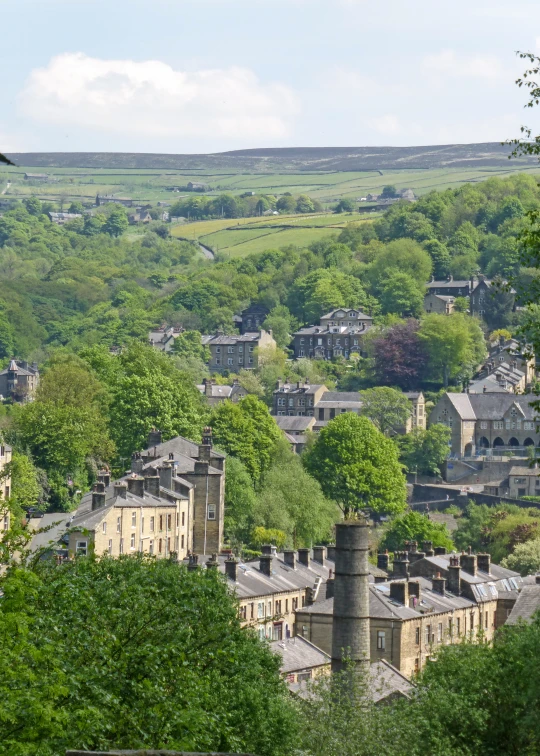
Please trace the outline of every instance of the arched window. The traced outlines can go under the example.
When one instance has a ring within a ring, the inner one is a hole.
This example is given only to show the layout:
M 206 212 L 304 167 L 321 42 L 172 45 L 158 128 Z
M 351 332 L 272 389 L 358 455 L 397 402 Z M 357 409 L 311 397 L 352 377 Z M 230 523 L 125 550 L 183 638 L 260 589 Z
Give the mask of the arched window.
M 464 450 L 465 456 L 470 456 L 472 453 L 472 442 L 471 444 L 470 442 L 465 445 L 465 449 Z
M 499 437 L 495 438 L 495 439 L 493 443 L 493 448 L 502 447 L 505 445 L 503 439 Z
M 514 437 L 511 437 L 508 443 L 509 446 L 513 447 L 517 447 L 520 445 L 518 439 Z
M 490 446 L 489 440 L 484 436 L 483 436 L 479 439 L 478 443 L 478 447 L 483 448 L 489 448 Z
M 523 445 L 526 446 L 535 446 L 534 440 L 529 437 L 527 438 L 526 438 Z

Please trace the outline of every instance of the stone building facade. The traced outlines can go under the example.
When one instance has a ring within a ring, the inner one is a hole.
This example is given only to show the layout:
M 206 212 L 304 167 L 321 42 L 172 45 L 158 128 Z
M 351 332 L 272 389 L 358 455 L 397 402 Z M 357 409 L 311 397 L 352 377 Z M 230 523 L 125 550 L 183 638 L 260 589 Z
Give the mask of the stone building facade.
M 332 311 L 321 317 L 319 326 L 309 326 L 302 328 L 294 334 L 293 339 L 294 356 L 298 359 L 304 357 L 329 360 L 342 357 L 346 359 L 353 353 L 362 354 L 362 339 L 366 332 L 372 327 L 373 318 L 357 309 L 349 308 L 343 308 Z
M 517 395 L 505 392 L 489 392 L 480 394 L 454 393 L 446 393 L 435 406 L 429 415 L 429 424 L 439 423 L 447 425 L 451 430 L 451 453 L 456 456 L 465 456 L 491 449 L 493 453 L 507 449 L 514 450 L 530 446 L 538 446 L 540 442 L 536 413 L 531 403 L 538 399 L 534 394 Z
M 14 401 L 21 402 L 27 401 L 32 399 L 39 382 L 39 372 L 37 363 L 30 363 L 20 360 L 11 360 L 8 367 L 0 372 L 0 394 L 5 398 L 10 398 Z
M 174 552 L 181 560 L 190 552 L 203 553 L 217 553 L 222 549 L 224 519 L 225 457 L 212 449 L 211 436 L 207 429 L 200 446 L 180 437 L 161 443 L 161 433 L 155 431 L 151 436 L 149 448 L 133 455 L 130 474 L 112 484 L 109 473 L 102 471 L 94 491 L 84 497 L 70 525 L 69 547 L 72 553 L 84 553 L 93 547 L 97 553 L 121 554 L 140 551 L 164 558 Z
M 202 344 L 208 346 L 210 350 L 209 368 L 211 372 L 226 372 L 237 373 L 241 370 L 249 370 L 257 368 L 257 350 L 266 347 L 277 347 L 271 332 L 261 331 L 246 333 L 239 335 L 227 335 L 223 334 L 209 335 L 203 335 Z

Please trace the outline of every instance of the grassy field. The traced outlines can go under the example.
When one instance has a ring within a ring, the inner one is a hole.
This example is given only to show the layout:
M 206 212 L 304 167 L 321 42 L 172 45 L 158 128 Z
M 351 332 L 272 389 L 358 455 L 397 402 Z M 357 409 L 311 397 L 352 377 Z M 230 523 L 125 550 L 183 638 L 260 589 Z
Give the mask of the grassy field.
M 294 195 L 304 193 L 320 201 L 327 208 L 342 197 L 357 199 L 370 192 L 378 194 L 386 184 L 393 184 L 399 188 L 412 188 L 419 196 L 432 190 L 459 186 L 465 183 L 481 181 L 493 176 L 503 177 L 519 171 L 540 175 L 540 166 L 508 162 L 505 167 L 444 168 L 372 171 L 297 172 L 271 173 L 192 172 L 184 171 L 128 170 L 48 168 L 49 182 L 26 181 L 23 168 L 4 168 L 0 174 L 0 191 L 5 188 L 7 180 L 11 183 L 4 196 L 20 198 L 34 194 L 42 199 L 66 203 L 76 198 L 88 203 L 92 202 L 97 194 L 104 195 L 127 196 L 140 203 L 174 202 L 179 198 L 186 195 L 186 191 L 174 192 L 174 188 L 185 186 L 188 181 L 199 181 L 209 185 L 208 195 L 217 195 L 223 192 L 238 194 L 249 191 L 278 195 L 288 192 Z M 39 170 L 29 168 L 30 172 Z
M 171 232 L 175 236 L 199 241 L 214 251 L 234 257 L 239 257 L 273 248 L 277 248 L 289 245 L 306 246 L 314 242 L 332 235 L 337 235 L 340 229 L 351 223 L 365 222 L 366 218 L 361 218 L 356 214 L 316 214 L 304 216 L 272 216 L 254 219 L 250 218 L 235 220 L 218 220 L 197 222 L 175 226 Z

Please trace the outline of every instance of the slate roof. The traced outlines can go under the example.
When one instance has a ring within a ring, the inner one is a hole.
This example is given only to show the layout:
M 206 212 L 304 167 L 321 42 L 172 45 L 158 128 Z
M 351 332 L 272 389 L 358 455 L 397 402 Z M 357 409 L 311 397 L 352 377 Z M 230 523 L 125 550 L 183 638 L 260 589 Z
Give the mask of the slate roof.
M 304 384 L 299 387 L 294 383 L 289 384 L 285 383 L 283 386 L 273 391 L 273 395 L 290 394 L 298 394 L 307 395 L 316 393 L 320 389 L 326 387 L 322 384 Z
M 514 625 L 521 619 L 530 623 L 534 614 L 540 610 L 540 584 L 524 585 L 508 618 L 506 624 Z
M 470 280 L 445 280 L 443 281 L 432 281 L 426 284 L 428 289 L 435 288 L 459 288 L 470 287 Z
M 210 398 L 229 398 L 231 395 L 233 390 L 233 386 L 227 385 L 215 385 L 215 384 L 211 386 L 211 391 Z M 197 384 L 197 388 L 201 393 L 206 395 L 206 388 L 204 384 Z
M 248 332 L 248 333 L 233 335 L 222 334 L 208 335 L 202 335 L 202 345 L 234 345 L 240 342 L 257 342 L 260 338 L 260 332 Z
M 155 448 L 159 457 L 167 457 L 171 453 L 193 458 L 197 458 L 199 454 L 199 445 L 181 436 L 178 436 L 155 446 L 148 447 L 141 453 L 143 457 L 148 454 L 153 455 Z M 212 448 L 210 457 L 224 459 L 227 456 L 219 452 Z
M 531 476 L 538 477 L 540 474 L 540 469 L 532 467 L 524 466 L 512 466 L 508 475 L 513 476 Z
M 314 426 L 315 418 L 311 416 L 276 416 L 275 420 L 278 426 L 284 431 L 288 432 L 293 431 L 304 432 Z
M 272 652 L 277 655 L 281 656 L 281 662 L 280 671 L 284 674 L 310 669 L 330 664 L 331 660 L 330 656 L 316 646 L 300 636 L 295 637 L 269 643 Z
M 500 420 L 514 403 L 518 405 L 523 413 L 522 418 L 532 420 L 536 419 L 536 413 L 530 402 L 538 401 L 538 397 L 531 393 L 520 395 L 512 394 L 502 391 L 490 393 L 469 394 L 461 393 L 447 393 L 446 395 L 456 409 L 462 420 Z
M 358 392 L 343 392 L 327 391 L 322 395 L 321 399 L 318 404 L 322 402 L 347 402 L 361 404 L 360 396 Z
M 17 364 L 15 360 L 11 360 L 8 367 L 0 372 L 0 375 L 4 375 L 10 372 L 17 372 L 18 375 L 25 376 L 35 376 L 37 371 L 33 370 L 29 370 L 22 367 Z
M 333 562 L 325 561 L 325 565 L 321 565 L 311 560 L 310 569 L 296 562 L 295 570 L 286 564 L 276 555 L 272 561 L 272 573 L 270 577 L 261 572 L 259 566 L 259 560 L 245 563 L 239 563 L 237 567 L 237 579 L 235 585 L 235 591 L 238 598 L 243 599 L 261 597 L 283 592 L 288 592 L 314 586 L 317 577 L 321 578 L 323 583 L 327 580 L 331 569 L 333 569 Z M 225 569 L 224 563 L 220 561 L 219 570 L 224 573 Z M 319 595 L 325 595 L 325 590 L 321 583 Z
M 468 385 L 468 394 L 493 393 L 502 393 L 500 392 L 512 393 L 513 385 L 506 388 L 502 386 L 496 378 L 494 374 L 491 374 L 483 379 L 479 379 Z
M 373 700 L 376 703 L 390 696 L 400 695 L 406 697 L 410 696 L 414 688 L 410 681 L 391 664 L 387 661 L 382 659 L 371 664 L 370 669 L 370 693 Z
M 324 319 L 332 319 L 337 317 L 336 314 L 337 312 L 344 313 L 341 318 L 353 317 L 348 314 L 352 312 L 357 313 L 356 319 L 361 320 L 367 320 L 372 321 L 373 317 L 364 313 L 360 310 L 356 308 L 338 308 L 334 310 L 321 316 L 321 320 Z

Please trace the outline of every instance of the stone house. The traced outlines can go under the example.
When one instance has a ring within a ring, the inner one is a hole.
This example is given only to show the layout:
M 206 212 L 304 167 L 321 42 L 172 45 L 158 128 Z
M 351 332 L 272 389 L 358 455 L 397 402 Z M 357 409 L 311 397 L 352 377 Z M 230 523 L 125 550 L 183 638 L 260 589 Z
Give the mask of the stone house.
M 314 416 L 314 410 L 315 406 L 320 400 L 322 395 L 329 390 L 323 384 L 311 384 L 307 382 L 288 383 L 278 380 L 273 396 L 272 414 L 276 416 Z
M 239 380 L 235 378 L 232 385 L 226 385 L 216 384 L 215 379 L 211 379 L 205 378 L 202 384 L 197 385 L 198 390 L 206 397 L 207 401 L 210 406 L 215 406 L 226 400 L 236 403 L 245 397 L 249 393 L 240 385 Z
M 425 313 L 435 313 L 449 315 L 454 312 L 454 306 L 455 296 L 440 295 L 429 292 L 429 293 L 425 295 L 423 305 Z
M 48 212 L 47 214 L 52 223 L 54 223 L 57 225 L 63 225 L 68 222 L 83 217 L 81 213 L 57 212 Z
M 405 426 L 398 431 L 401 433 L 410 433 L 415 428 L 425 429 L 427 420 L 425 408 L 425 398 L 422 392 L 403 392 L 411 404 L 411 414 Z
M 243 625 L 253 627 L 261 638 L 280 640 L 295 636 L 295 613 L 297 609 L 320 603 L 320 599 L 326 595 L 326 583 L 332 580 L 335 562 L 327 557 L 327 549 L 323 546 L 315 546 L 312 550 L 305 548 L 277 553 L 275 546 L 265 545 L 260 559 L 242 564 L 232 557 L 223 561 L 218 559 L 213 562 L 228 578 L 229 586 L 235 593 L 239 602 L 239 614 Z M 386 572 L 370 564 L 371 579 L 386 579 Z
M 488 363 L 487 369 L 481 372 L 482 377 L 472 381 L 467 387 L 467 393 L 505 392 L 518 394 L 524 393 L 527 387 L 525 373 L 515 367 L 517 363 L 513 361 L 512 365 L 505 362 L 497 363 L 495 367 L 491 368 L 491 363 Z
M 172 351 L 175 339 L 186 330 L 181 326 L 170 326 L 166 324 L 163 324 L 159 327 L 149 332 L 149 343 L 156 349 L 168 353 Z
M 222 372 L 227 371 L 236 373 L 244 369 L 248 370 L 257 368 L 257 350 L 266 347 L 277 347 L 271 332 L 261 330 L 257 332 L 232 335 L 219 334 L 202 336 L 202 343 L 210 348 L 210 355 L 209 368 L 211 372 Z
M 534 353 L 529 347 L 512 338 L 507 340 L 501 337 L 496 345 L 490 347 L 488 357 L 476 377 L 478 379 L 493 373 L 497 367 L 505 365 L 510 369 L 523 373 L 525 377 L 525 388 L 533 384 L 536 378 L 536 362 Z
M 274 418 L 279 428 L 287 434 L 294 436 L 304 436 L 309 431 L 313 430 L 315 423 L 315 418 L 312 416 L 295 416 L 278 416 Z
M 491 299 L 495 299 L 501 295 L 494 283 L 494 282 L 482 275 L 478 275 L 478 280 L 473 279 L 472 284 L 469 303 L 469 310 L 471 315 L 475 315 L 481 317 L 485 315 L 486 300 Z M 512 309 L 515 310 L 515 299 L 516 291 L 510 288 L 510 293 L 512 296 Z
M 270 650 L 276 655 L 281 657 L 280 671 L 286 681 L 290 691 L 296 693 L 303 689 L 301 685 L 322 675 L 328 675 L 330 671 L 330 655 L 321 650 L 305 639 L 300 636 L 295 636 L 287 639 L 273 641 L 270 645 Z
M 466 574 L 465 565 L 460 569 L 458 556 L 448 555 L 440 563 L 432 564 L 424 553 L 418 553 L 419 560 L 408 562 L 409 555 L 397 554 L 394 563 L 394 579 L 389 582 L 376 583 L 369 586 L 370 654 L 372 662 L 386 660 L 408 678 L 419 671 L 440 646 L 460 642 L 464 637 L 492 639 L 496 628 L 506 621 L 507 611 L 506 596 L 510 594 L 510 607 L 516 601 L 521 579 L 517 574 L 494 565 L 490 567 L 491 573 Z M 330 654 L 332 646 L 333 597 L 299 609 L 296 613 L 296 632 Z M 457 570 L 451 564 L 451 557 L 457 560 Z M 510 584 L 509 579 L 516 581 L 516 588 Z
M 435 406 L 429 415 L 429 424 L 440 423 L 447 425 L 451 430 L 451 454 L 460 457 L 482 452 L 487 449 L 492 449 L 494 453 L 508 449 L 513 450 L 530 446 L 538 446 L 540 442 L 535 411 L 531 403 L 538 399 L 534 394 L 517 395 L 505 392 L 495 393 L 486 392 L 478 394 L 458 393 L 446 393 Z
M 263 305 L 253 303 L 243 310 L 240 314 L 235 316 L 234 320 L 239 329 L 241 334 L 248 333 L 252 333 L 260 330 L 269 312 L 269 309 Z
M 374 318 L 355 308 L 341 308 L 330 312 L 320 318 L 320 324 L 316 326 L 309 326 L 302 328 L 294 334 L 293 341 L 294 356 L 298 359 L 304 357 L 329 360 L 334 358 L 343 357 L 347 359 L 353 353 L 362 355 L 362 338 L 372 326 Z
M 180 436 L 162 443 L 160 432 L 151 433 L 148 449 L 134 454 L 131 461 L 131 472 L 115 483 L 111 483 L 110 475 L 103 470 L 93 491 L 84 497 L 70 525 L 69 549 L 74 553 L 83 553 L 92 546 L 99 553 L 121 554 L 140 551 L 164 557 L 174 553 L 183 559 L 189 551 L 200 553 L 220 552 L 223 540 L 225 472 L 225 457 L 212 448 L 211 431 L 206 429 L 200 446 Z
M 540 574 L 534 576 L 535 584 L 524 585 L 510 614 L 507 620 L 507 624 L 512 625 L 522 621 L 531 623 L 535 614 L 540 610 Z
M 436 280 L 433 278 L 426 286 L 428 294 L 455 298 L 458 297 L 469 297 L 474 286 L 474 280 L 454 280 L 452 276 L 450 276 L 445 280 Z
M 39 382 L 39 372 L 37 363 L 28 364 L 28 362 L 19 360 L 11 360 L 8 367 L 0 372 L 0 395 L 5 399 L 10 397 L 13 401 L 22 402 L 32 399 Z
M 540 471 L 536 463 L 534 467 L 524 466 L 512 466 L 509 473 L 508 482 L 509 494 L 511 498 L 520 498 L 524 496 L 540 496 Z

